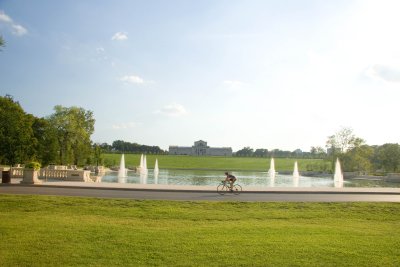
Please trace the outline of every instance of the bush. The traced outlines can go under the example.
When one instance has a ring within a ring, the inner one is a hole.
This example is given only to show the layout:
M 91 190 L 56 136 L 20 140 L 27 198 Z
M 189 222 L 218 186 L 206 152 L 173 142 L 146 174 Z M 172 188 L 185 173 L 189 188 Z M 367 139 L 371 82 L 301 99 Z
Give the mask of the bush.
M 28 169 L 40 170 L 41 166 L 42 165 L 38 162 L 30 162 L 26 164 L 25 163 L 25 168 Z

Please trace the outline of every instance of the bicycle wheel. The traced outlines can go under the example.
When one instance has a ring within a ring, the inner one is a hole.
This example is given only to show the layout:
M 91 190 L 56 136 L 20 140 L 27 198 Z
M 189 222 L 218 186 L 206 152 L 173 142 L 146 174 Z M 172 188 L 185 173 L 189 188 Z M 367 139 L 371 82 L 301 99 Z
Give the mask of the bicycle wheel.
M 222 183 L 217 186 L 217 191 L 220 195 L 224 195 L 228 190 L 228 187 L 224 184 Z
M 242 191 L 242 187 L 238 184 L 235 184 L 233 187 L 233 192 L 235 195 L 239 195 Z

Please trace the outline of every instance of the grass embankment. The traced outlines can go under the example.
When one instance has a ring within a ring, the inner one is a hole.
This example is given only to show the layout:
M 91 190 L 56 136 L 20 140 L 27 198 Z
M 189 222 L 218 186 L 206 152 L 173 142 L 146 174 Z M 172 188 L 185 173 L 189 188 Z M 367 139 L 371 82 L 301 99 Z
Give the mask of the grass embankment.
M 0 266 L 181 266 L 396 266 L 400 266 L 400 204 L 391 203 L 243 203 L 144 201 L 65 197 L 0 195 Z
M 226 170 L 230 171 L 234 170 L 239 171 L 239 170 L 266 171 L 270 168 L 270 158 L 237 157 L 216 157 L 206 156 L 208 157 L 188 156 L 162 155 L 147 155 L 147 164 L 148 168 L 153 168 L 157 157 L 159 163 L 159 167 L 165 169 L 195 169 L 218 170 Z M 276 158 L 275 161 L 275 169 L 278 171 L 288 171 L 293 169 L 296 159 Z M 317 159 L 297 159 L 300 171 L 305 171 L 308 164 L 309 165 L 319 166 L 325 164 L 330 167 L 330 163 Z M 126 166 L 135 167 L 140 164 L 140 154 L 125 154 L 125 158 Z M 103 157 L 105 162 L 118 167 L 121 158 L 121 154 L 104 154 Z

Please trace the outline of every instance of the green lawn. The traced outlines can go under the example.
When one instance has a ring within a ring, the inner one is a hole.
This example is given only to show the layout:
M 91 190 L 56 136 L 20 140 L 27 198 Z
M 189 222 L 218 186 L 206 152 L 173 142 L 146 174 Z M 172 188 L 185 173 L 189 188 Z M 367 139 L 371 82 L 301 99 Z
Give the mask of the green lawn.
M 400 266 L 400 204 L 392 203 L 264 203 L 148 201 L 44 196 L 28 196 L 0 195 L 0 266 Z
M 157 157 L 159 164 L 159 168 L 170 169 L 201 169 L 237 171 L 242 170 L 267 171 L 270 166 L 270 158 L 231 157 L 216 157 L 206 156 L 202 157 L 194 156 L 157 155 L 156 155 L 147 155 L 147 162 L 148 168 L 153 168 Z M 275 168 L 279 171 L 286 171 L 293 170 L 295 159 L 275 158 Z M 317 165 L 325 164 L 330 167 L 330 163 L 322 160 L 314 159 L 298 159 L 299 170 L 305 171 L 308 164 Z M 139 166 L 140 162 L 140 154 L 125 154 L 125 158 L 126 166 Z M 118 166 L 121 158 L 121 154 L 104 154 L 103 156 L 106 163 L 113 165 Z

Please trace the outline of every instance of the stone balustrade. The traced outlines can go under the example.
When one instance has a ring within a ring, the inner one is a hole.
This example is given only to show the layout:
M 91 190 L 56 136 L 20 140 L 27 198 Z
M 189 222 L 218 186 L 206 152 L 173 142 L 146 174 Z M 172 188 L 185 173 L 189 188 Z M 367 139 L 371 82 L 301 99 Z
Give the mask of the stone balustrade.
M 22 167 L 11 167 L 10 170 L 10 177 L 13 178 L 23 178 L 24 168 Z
M 50 169 L 44 168 L 39 171 L 39 178 L 44 179 L 55 179 L 66 180 L 68 176 L 68 170 Z
M 90 171 L 86 170 L 52 169 L 46 168 L 42 168 L 42 169 L 38 171 L 38 178 L 41 179 L 45 180 L 52 179 L 66 181 L 74 181 L 91 182 L 93 181 L 90 176 Z M 13 167 L 9 170 L 11 170 L 10 175 L 11 178 L 23 178 L 24 176 L 24 168 L 22 167 Z

